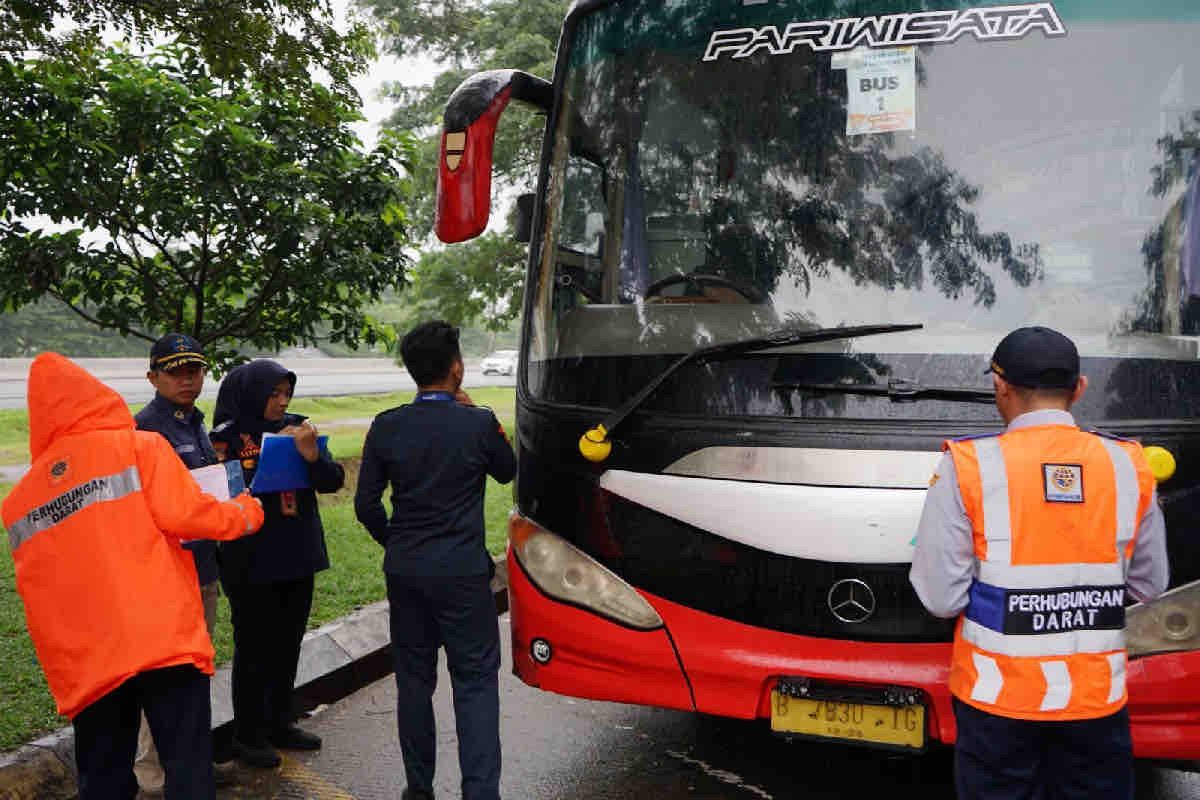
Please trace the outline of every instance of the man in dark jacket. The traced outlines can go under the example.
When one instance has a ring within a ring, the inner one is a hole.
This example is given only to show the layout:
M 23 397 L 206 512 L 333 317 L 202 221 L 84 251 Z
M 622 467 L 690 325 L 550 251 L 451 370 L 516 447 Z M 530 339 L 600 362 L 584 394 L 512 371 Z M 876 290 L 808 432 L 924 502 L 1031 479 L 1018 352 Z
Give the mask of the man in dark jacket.
M 194 405 L 202 390 L 208 364 L 200 344 L 190 336 L 169 332 L 151 347 L 148 380 L 156 388 L 155 398 L 134 417 L 138 429 L 158 433 L 165 437 L 188 470 L 216 464 L 219 459 L 211 444 L 204 422 L 205 414 Z M 214 635 L 219 594 L 217 544 L 208 540 L 195 540 L 183 546 L 192 552 L 199 581 L 205 620 L 210 638 Z M 140 788 L 147 794 L 161 791 L 165 777 L 144 718 L 139 735 L 137 757 L 134 767 Z M 227 747 L 218 747 L 218 761 L 228 761 Z
M 416 327 L 402 339 L 402 359 L 419 388 L 414 403 L 378 414 L 366 438 L 355 503 L 357 517 L 386 551 L 384 565 L 390 606 L 392 645 L 398 695 L 398 732 L 407 778 L 406 800 L 428 800 L 432 795 L 436 748 L 432 696 L 436 681 L 437 648 L 444 645 L 453 689 L 464 800 L 498 800 L 500 763 L 498 671 L 500 661 L 498 625 L 489 583 L 495 568 L 486 550 L 483 506 L 486 476 L 507 484 L 516 475 L 515 455 L 493 412 L 474 406 L 461 388 L 464 368 L 455 327 L 435 320 Z M 382 492 L 391 483 L 393 512 L 390 521 L 381 502 Z

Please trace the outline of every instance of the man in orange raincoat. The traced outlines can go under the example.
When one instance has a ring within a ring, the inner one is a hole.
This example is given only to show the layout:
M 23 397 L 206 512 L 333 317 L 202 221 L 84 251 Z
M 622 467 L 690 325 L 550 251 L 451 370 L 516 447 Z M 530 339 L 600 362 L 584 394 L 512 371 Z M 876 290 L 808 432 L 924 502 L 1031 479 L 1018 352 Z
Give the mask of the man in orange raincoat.
M 133 418 L 122 398 L 72 361 L 52 353 L 38 356 L 31 366 L 28 391 L 31 469 L 4 501 L 2 510 L 30 635 L 60 713 L 72 719 L 81 799 L 134 799 L 138 788 L 132 769 L 141 710 L 146 715 L 166 773 L 166 798 L 212 798 L 215 792 L 211 758 L 209 683 L 215 657 L 205 624 L 193 557 L 180 544 L 191 538 L 234 539 L 256 532 L 264 520 L 261 505 L 247 494 L 222 502 L 202 491 L 164 438 L 154 433 L 136 431 Z

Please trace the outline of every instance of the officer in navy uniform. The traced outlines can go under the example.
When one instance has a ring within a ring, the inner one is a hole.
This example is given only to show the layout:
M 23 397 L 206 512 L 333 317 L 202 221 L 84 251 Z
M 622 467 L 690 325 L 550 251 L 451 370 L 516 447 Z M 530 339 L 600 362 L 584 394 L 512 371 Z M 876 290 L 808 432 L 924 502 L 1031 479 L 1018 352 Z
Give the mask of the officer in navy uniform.
M 453 692 L 464 800 L 498 800 L 501 765 L 498 682 L 500 655 L 498 626 L 490 582 L 495 567 L 485 547 L 483 505 L 486 476 L 507 484 L 516 474 L 515 456 L 501 426 L 490 409 L 476 408 L 460 389 L 464 370 L 456 329 L 441 320 L 418 325 L 402 339 L 402 359 L 419 388 L 414 403 L 378 414 L 366 438 L 355 503 L 356 516 L 386 551 L 384 566 L 388 592 L 397 695 L 398 731 L 407 780 L 403 800 L 432 799 L 436 744 L 432 697 L 436 681 L 437 648 L 445 647 Z M 389 520 L 380 498 L 390 482 L 393 512 Z
M 148 379 L 156 391 L 154 399 L 134 417 L 139 429 L 158 433 L 167 439 L 185 466 L 192 469 L 213 465 L 219 460 L 206 431 L 204 413 L 194 405 L 202 390 L 208 363 L 200 343 L 190 336 L 179 333 L 169 333 L 160 338 L 151 348 Z M 198 576 L 206 623 L 211 639 L 215 626 L 219 593 L 217 544 L 208 540 L 196 540 L 184 546 L 192 552 Z M 153 793 L 162 785 L 163 777 L 147 726 L 143 722 L 135 768 L 142 790 Z M 223 761 L 229 761 L 228 745 L 222 742 L 216 745 Z

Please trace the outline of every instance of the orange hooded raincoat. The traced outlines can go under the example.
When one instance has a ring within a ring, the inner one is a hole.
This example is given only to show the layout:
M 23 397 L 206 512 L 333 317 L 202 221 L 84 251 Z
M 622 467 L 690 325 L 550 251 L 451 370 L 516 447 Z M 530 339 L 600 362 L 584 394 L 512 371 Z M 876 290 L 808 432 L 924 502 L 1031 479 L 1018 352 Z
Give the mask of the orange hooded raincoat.
M 193 558 L 179 540 L 199 538 L 231 540 L 257 531 L 263 520 L 261 506 L 246 494 L 226 503 L 202 493 L 167 441 L 157 433 L 136 431 L 133 418 L 121 397 L 76 364 L 55 353 L 39 355 L 31 366 L 28 388 L 31 469 L 6 498 L 0 511 L 10 540 L 18 591 L 24 603 L 28 629 L 60 713 L 70 718 L 138 673 L 186 663 L 212 675 L 214 652 L 205 625 Z

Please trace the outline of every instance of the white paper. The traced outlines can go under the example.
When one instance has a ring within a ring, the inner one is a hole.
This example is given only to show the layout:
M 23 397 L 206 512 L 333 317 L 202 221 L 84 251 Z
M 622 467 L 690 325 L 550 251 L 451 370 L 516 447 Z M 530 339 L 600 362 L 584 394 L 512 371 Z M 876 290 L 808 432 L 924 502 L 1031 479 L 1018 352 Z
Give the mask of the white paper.
M 847 110 L 847 136 L 915 130 L 916 92 L 916 51 L 912 46 L 882 49 L 856 48 L 837 61 L 833 68 L 845 68 L 847 72 L 848 99 Z
M 217 464 L 209 466 L 190 470 L 191 474 L 203 492 L 207 493 L 222 501 L 231 499 L 229 491 L 229 479 L 225 464 Z

